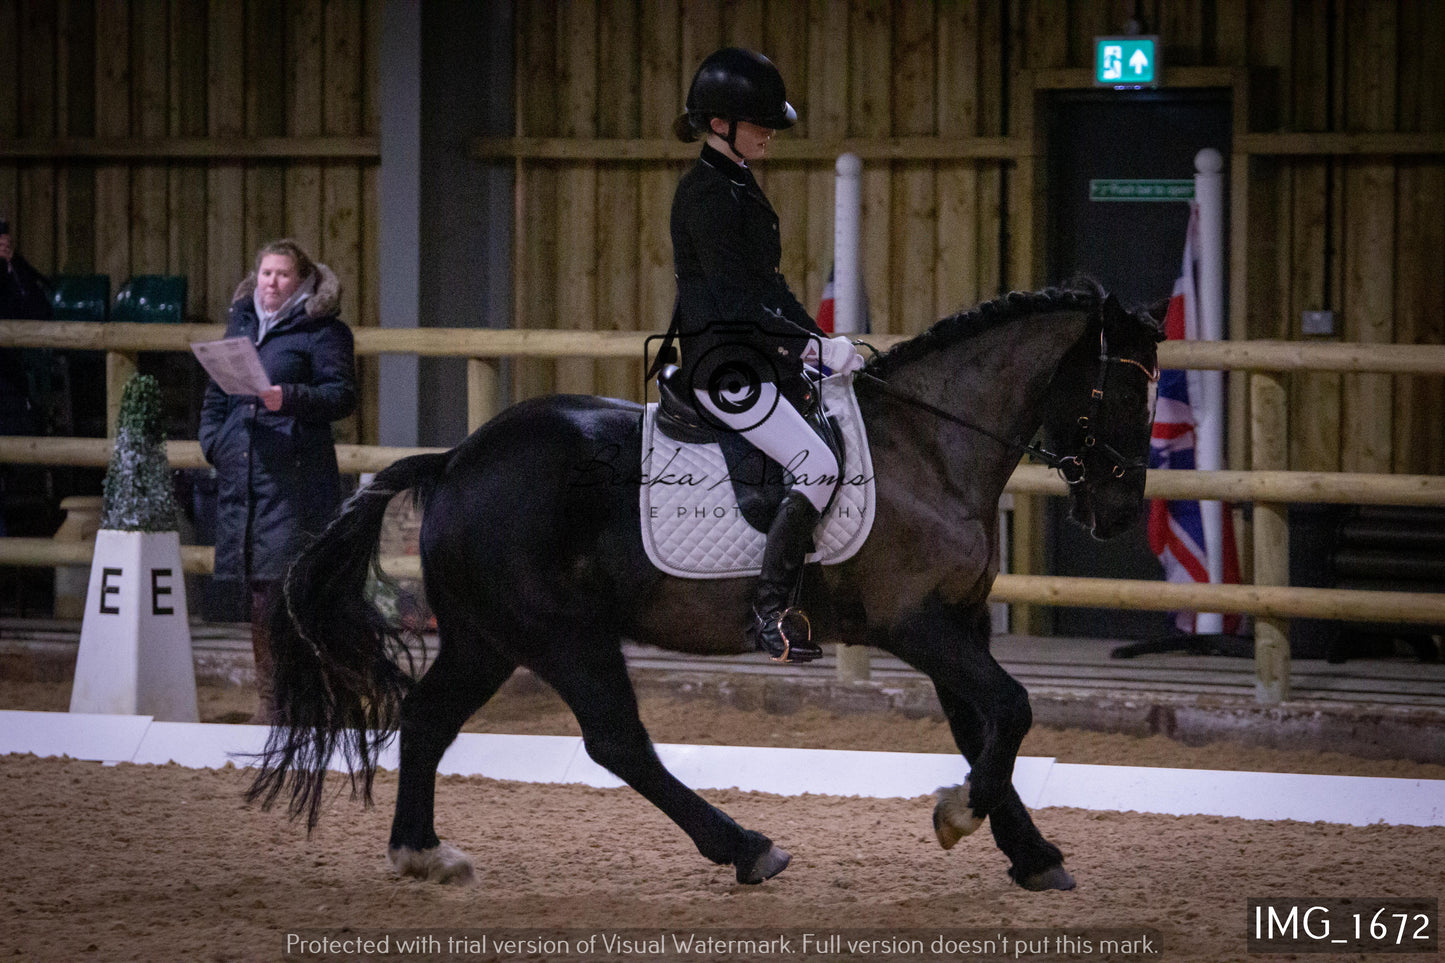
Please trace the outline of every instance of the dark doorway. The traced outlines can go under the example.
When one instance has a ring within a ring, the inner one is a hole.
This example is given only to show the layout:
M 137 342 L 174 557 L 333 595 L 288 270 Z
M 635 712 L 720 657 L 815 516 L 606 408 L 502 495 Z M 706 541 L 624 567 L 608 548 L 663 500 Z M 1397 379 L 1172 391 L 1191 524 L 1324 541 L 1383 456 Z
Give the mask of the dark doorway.
M 1181 269 L 1189 211 L 1187 202 L 1090 201 L 1090 181 L 1097 179 L 1193 179 L 1196 152 L 1208 146 L 1218 149 L 1228 163 L 1231 147 L 1231 102 L 1227 90 L 1179 90 L 1128 92 L 1101 90 L 1058 93 L 1048 106 L 1049 279 L 1057 282 L 1079 273 L 1090 275 L 1129 306 L 1146 306 L 1169 296 Z M 1109 543 L 1096 541 L 1068 521 L 1065 501 L 1051 498 L 1046 527 L 1046 548 L 1054 575 L 1150 579 L 1162 578 L 1162 569 L 1149 548 L 1143 518 L 1134 530 Z M 1173 633 L 1172 620 L 1168 613 L 1076 608 L 1055 608 L 1053 630 L 1060 635 L 1136 640 L 1156 638 Z

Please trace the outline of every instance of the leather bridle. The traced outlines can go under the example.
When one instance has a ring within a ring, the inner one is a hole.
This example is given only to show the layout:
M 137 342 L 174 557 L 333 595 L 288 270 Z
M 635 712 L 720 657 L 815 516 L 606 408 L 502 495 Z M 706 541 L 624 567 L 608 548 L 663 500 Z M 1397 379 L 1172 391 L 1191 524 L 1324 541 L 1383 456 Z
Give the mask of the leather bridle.
M 1151 369 L 1136 359 L 1110 354 L 1106 338 L 1101 327 L 1099 362 L 1093 386 L 1090 390 L 1088 413 L 1078 417 L 1079 426 L 1085 431 L 1083 446 L 1076 454 L 1061 455 L 1036 444 L 1026 443 L 1016 438 L 1011 440 L 932 404 L 893 387 L 885 380 L 865 371 L 858 371 L 857 378 L 888 396 L 944 420 L 981 434 L 1002 445 L 1033 456 L 1059 472 L 1061 478 L 1071 487 L 1085 483 L 1089 473 L 1085 458 L 1089 451 L 1097 449 L 1113 460 L 1109 472 L 1112 477 L 1120 478 L 1131 469 L 1147 469 L 1148 455 L 1132 458 L 1121 453 L 1108 442 L 1101 441 L 1096 433 L 1099 409 L 1105 397 L 1110 365 L 1127 365 L 1139 369 L 1151 383 L 1157 382 L 1159 375 L 1157 364 Z M 863 341 L 854 341 L 858 345 L 866 347 L 877 357 L 879 353 L 874 346 Z
M 1071 486 L 1083 483 L 1088 476 L 1084 457 L 1090 449 L 1097 449 L 1113 460 L 1109 472 L 1113 478 L 1122 478 L 1127 471 L 1148 469 L 1148 454 L 1132 458 L 1121 453 L 1109 443 L 1100 441 L 1095 430 L 1099 408 L 1103 401 L 1111 363 L 1129 365 L 1141 371 L 1151 384 L 1157 383 L 1159 376 L 1157 363 L 1150 369 L 1136 359 L 1110 354 L 1105 334 L 1101 328 L 1099 361 L 1094 384 L 1090 391 L 1089 409 L 1087 414 L 1079 416 L 1078 423 L 1085 433 L 1083 451 L 1060 459 L 1060 464 L 1051 466 L 1056 468 L 1065 482 Z

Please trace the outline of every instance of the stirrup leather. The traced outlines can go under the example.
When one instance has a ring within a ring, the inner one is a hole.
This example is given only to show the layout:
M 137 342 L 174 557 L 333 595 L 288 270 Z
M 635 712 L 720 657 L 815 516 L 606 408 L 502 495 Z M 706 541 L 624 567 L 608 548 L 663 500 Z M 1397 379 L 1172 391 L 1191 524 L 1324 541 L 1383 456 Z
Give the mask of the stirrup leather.
M 799 607 L 788 606 L 766 617 L 754 611 L 759 648 L 769 653 L 770 661 L 786 664 L 797 664 L 815 660 L 821 656 L 821 650 L 812 643 L 811 622 L 805 611 Z M 802 639 L 790 638 L 786 628 L 787 621 L 791 615 L 802 621 L 805 633 Z M 766 643 L 770 630 L 774 630 L 782 645 L 781 652 Z

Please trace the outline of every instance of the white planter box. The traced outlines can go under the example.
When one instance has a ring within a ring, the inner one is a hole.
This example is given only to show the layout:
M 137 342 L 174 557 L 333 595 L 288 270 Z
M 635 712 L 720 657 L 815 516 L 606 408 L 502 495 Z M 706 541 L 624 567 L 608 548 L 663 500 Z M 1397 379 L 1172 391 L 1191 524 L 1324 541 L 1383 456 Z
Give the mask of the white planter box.
M 70 712 L 149 715 L 161 721 L 198 722 L 194 669 L 178 534 L 102 530 L 97 533 L 70 706 Z

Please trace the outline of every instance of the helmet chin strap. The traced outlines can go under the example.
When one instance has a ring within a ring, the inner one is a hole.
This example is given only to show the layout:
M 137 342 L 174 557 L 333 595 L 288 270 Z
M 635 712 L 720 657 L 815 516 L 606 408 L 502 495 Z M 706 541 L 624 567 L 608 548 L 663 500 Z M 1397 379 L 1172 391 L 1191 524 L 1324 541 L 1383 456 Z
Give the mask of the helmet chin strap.
M 726 135 L 720 133 L 709 124 L 709 133 L 721 139 L 728 147 L 734 161 L 741 164 L 746 163 L 737 148 L 735 140 L 739 123 L 735 120 L 728 120 L 728 129 Z

